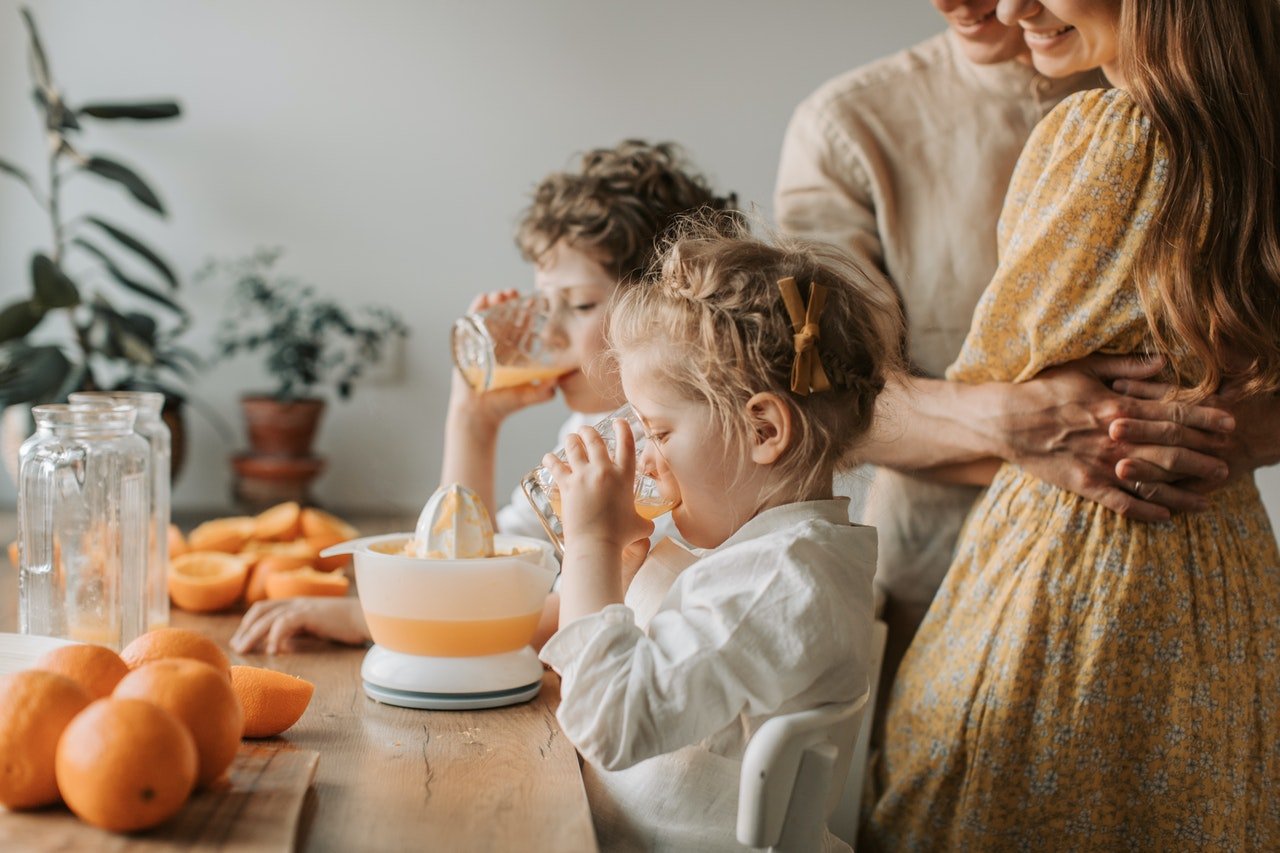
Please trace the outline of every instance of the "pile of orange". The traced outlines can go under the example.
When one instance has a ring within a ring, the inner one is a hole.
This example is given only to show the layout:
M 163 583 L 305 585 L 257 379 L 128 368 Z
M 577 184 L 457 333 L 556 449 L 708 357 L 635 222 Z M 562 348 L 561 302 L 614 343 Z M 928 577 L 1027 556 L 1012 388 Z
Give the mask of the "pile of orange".
M 185 538 L 175 526 L 169 530 L 170 569 L 168 583 L 171 600 L 180 609 L 199 612 L 218 611 L 268 598 L 285 598 L 301 596 L 345 596 L 350 583 L 343 571 L 350 561 L 349 556 L 322 558 L 318 554 L 327 547 L 358 537 L 358 530 L 333 515 L 289 501 L 271 508 L 258 515 L 215 519 L 195 527 Z
M 32 669 L 0 677 L 0 803 L 8 809 L 33 809 L 63 801 L 83 821 L 111 831 L 130 832 L 155 826 L 174 815 L 198 786 L 215 786 L 225 777 L 244 737 L 270 737 L 280 733 L 299 720 L 313 695 L 313 684 L 290 675 L 252 667 L 232 666 L 215 642 L 194 631 L 167 627 L 141 636 L 119 654 L 98 645 L 62 646 L 37 660 Z

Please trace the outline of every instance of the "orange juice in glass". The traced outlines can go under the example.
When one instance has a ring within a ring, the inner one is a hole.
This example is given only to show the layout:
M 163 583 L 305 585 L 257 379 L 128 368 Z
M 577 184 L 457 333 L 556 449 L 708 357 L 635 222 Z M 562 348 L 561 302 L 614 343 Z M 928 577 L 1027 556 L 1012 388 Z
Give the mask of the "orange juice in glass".
M 478 393 L 538 382 L 551 381 L 572 370 L 562 346 L 548 333 L 551 311 L 546 297 L 535 293 L 502 302 L 483 311 L 468 314 L 455 322 L 451 336 L 451 346 L 454 363 L 467 381 Z
M 645 428 L 630 404 L 626 404 L 592 427 L 601 435 L 611 452 L 615 445 L 613 421 L 620 419 L 628 422 L 635 438 L 637 467 L 634 489 L 634 506 L 638 515 L 651 521 L 672 510 L 677 502 L 666 498 L 661 494 L 657 480 L 642 471 L 641 456 L 648 440 Z M 537 513 L 540 521 L 558 552 L 563 553 L 563 526 L 560 519 L 561 498 L 550 471 L 540 464 L 523 478 L 521 484 L 522 489 Z M 555 451 L 559 459 L 565 459 L 564 448 Z

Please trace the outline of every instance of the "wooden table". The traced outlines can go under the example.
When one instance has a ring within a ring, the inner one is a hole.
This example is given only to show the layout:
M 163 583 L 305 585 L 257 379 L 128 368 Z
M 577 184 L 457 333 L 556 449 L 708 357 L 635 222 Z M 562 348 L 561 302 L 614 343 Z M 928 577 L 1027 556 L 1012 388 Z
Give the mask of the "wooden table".
M 304 806 L 297 849 L 307 851 L 397 851 L 401 850 L 482 851 L 593 851 L 597 848 L 575 750 L 562 734 L 553 713 L 558 700 L 558 680 L 548 672 L 540 696 L 523 705 L 494 710 L 437 712 L 403 709 L 373 702 L 364 695 L 359 672 L 364 650 L 314 642 L 298 653 L 274 656 L 230 654 L 232 662 L 272 668 L 306 678 L 316 684 L 316 693 L 304 717 L 284 735 L 292 744 L 321 753 L 315 784 Z M 226 648 L 240 615 L 197 615 L 174 610 L 173 625 L 201 630 Z M 16 631 L 17 572 L 0 555 L 0 631 Z M 413 519 L 355 520 L 365 535 L 413 528 Z M 13 513 L 0 513 L 0 547 L 14 538 L 16 523 Z

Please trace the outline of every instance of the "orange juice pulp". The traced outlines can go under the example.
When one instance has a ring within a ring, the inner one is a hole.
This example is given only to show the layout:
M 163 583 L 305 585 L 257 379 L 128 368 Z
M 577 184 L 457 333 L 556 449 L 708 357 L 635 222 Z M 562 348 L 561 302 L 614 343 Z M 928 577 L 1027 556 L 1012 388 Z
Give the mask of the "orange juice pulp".
M 513 617 L 473 620 L 427 620 L 381 615 L 365 611 L 365 617 L 373 640 L 379 645 L 394 651 L 410 654 L 440 657 L 466 657 L 496 654 L 518 650 L 528 644 L 532 638 L 541 615 L 541 611 Z
M 532 366 L 514 366 L 496 365 L 493 370 L 492 382 L 487 389 L 482 388 L 485 373 L 480 367 L 468 367 L 463 370 L 463 374 L 470 385 L 478 390 L 495 390 L 538 382 L 551 381 L 568 372 L 568 368 L 560 367 Z
M 667 500 L 657 496 L 652 497 L 637 498 L 634 503 L 635 512 L 643 518 L 651 521 L 671 511 L 675 506 L 677 502 Z M 558 490 L 550 494 L 549 499 L 552 509 L 556 516 L 560 518 L 561 508 L 561 501 Z

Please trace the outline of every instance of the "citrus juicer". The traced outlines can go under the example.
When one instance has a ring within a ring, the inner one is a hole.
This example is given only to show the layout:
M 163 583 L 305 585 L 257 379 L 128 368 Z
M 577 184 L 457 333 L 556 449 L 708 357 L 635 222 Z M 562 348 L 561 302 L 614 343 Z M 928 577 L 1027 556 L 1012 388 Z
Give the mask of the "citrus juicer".
M 366 695 L 385 704 L 424 709 L 468 709 L 497 707 L 531 700 L 541 688 L 543 668 L 530 644 L 558 568 L 550 544 L 539 539 L 493 534 L 486 510 L 473 493 L 459 485 L 439 489 L 424 509 L 415 534 L 397 533 L 357 539 L 328 548 L 321 555 L 352 554 L 359 601 L 374 642 L 362 663 L 361 674 Z

